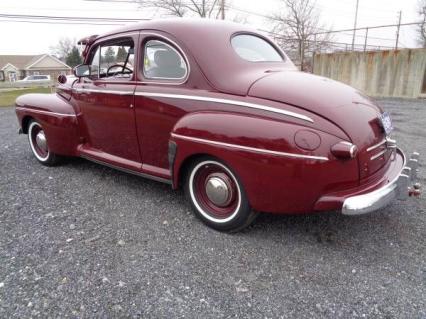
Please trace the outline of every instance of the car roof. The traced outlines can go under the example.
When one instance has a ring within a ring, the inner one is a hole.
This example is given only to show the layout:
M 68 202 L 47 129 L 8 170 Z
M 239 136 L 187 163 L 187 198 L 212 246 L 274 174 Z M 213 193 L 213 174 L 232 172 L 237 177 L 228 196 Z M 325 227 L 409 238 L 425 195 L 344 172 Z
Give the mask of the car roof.
M 265 71 L 276 68 L 295 68 L 290 60 L 286 57 L 286 62 L 257 63 L 244 60 L 233 50 L 231 43 L 232 36 L 239 33 L 247 33 L 260 34 L 257 30 L 249 26 L 228 21 L 198 18 L 170 18 L 168 19 L 160 19 L 147 21 L 131 25 L 125 26 L 102 35 L 96 37 L 96 40 L 117 34 L 135 31 L 158 31 L 164 33 L 169 36 L 184 50 L 186 54 L 190 54 L 198 64 L 208 80 L 218 90 L 234 94 L 246 95 L 250 86 L 254 80 L 266 75 Z
M 204 33 L 217 32 L 228 32 L 243 28 L 241 27 L 249 28 L 249 27 L 233 22 L 220 20 L 200 18 L 168 18 L 164 19 L 157 19 L 149 20 L 138 23 L 128 25 L 113 30 L 104 34 L 96 36 L 99 38 L 119 33 L 143 30 L 157 30 L 173 34 L 176 36 L 180 35 L 184 32 L 191 31 L 198 29 Z M 252 31 L 256 30 L 251 28 Z

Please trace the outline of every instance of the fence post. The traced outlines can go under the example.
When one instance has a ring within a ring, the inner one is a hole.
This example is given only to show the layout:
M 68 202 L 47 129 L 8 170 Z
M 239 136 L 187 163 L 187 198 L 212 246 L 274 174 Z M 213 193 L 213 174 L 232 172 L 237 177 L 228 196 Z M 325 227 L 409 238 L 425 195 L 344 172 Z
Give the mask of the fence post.
M 369 29 L 367 26 L 365 36 L 364 51 L 365 52 L 367 47 L 368 35 Z
M 312 73 L 314 73 L 315 59 L 316 52 L 317 48 L 317 36 L 318 35 L 314 34 L 314 43 L 312 59 Z

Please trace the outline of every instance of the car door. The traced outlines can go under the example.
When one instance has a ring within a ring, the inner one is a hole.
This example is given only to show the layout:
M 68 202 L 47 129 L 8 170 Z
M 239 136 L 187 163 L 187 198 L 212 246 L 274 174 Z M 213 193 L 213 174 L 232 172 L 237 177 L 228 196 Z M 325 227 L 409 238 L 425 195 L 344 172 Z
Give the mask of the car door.
M 162 35 L 142 31 L 140 38 L 139 65 L 138 74 L 141 80 L 136 88 L 135 95 L 135 108 L 137 128 L 143 165 L 143 171 L 150 174 L 166 178 L 170 178 L 168 155 L 168 145 L 171 130 L 178 120 L 187 113 L 187 101 L 161 98 L 165 94 L 180 94 L 193 92 L 186 87 L 189 74 L 189 63 L 185 54 L 174 41 Z
M 73 88 L 73 95 L 80 111 L 86 136 L 86 140 L 82 151 L 101 160 L 133 169 L 139 169 L 141 160 L 137 138 L 134 109 L 135 71 L 137 51 L 138 33 L 130 34 L 123 34 L 105 39 L 93 45 L 88 57 L 88 63 L 95 72 L 94 76 L 80 78 Z

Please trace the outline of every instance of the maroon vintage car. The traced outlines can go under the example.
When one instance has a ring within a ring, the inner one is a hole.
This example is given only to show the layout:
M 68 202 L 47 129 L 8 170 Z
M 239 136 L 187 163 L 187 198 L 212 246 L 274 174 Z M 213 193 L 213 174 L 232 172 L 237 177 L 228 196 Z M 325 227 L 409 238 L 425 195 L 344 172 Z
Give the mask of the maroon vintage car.
M 171 19 L 153 21 L 122 28 L 101 36 L 93 36 L 83 39 L 85 63 L 75 68 L 76 79 L 60 77 L 57 94 L 25 95 L 16 100 L 16 111 L 22 132 L 28 135 L 31 148 L 38 161 L 46 165 L 55 165 L 61 156 L 77 156 L 145 177 L 171 184 L 174 189 L 184 188 L 197 216 L 208 225 L 219 230 L 236 230 L 248 225 L 259 211 L 277 213 L 302 213 L 337 210 L 346 215 L 364 214 L 381 208 L 397 197 L 402 198 L 421 192 L 415 182 L 419 154 L 414 153 L 409 161 L 388 135 L 392 128 L 389 116 L 375 102 L 349 86 L 321 77 L 299 72 L 281 49 L 266 37 L 243 25 L 216 21 Z

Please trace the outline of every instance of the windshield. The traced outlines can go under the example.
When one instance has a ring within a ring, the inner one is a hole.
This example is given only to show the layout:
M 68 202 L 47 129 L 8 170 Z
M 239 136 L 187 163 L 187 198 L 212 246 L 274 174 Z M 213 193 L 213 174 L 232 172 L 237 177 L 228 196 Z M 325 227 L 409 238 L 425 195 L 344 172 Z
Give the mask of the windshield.
M 258 36 L 246 34 L 241 34 L 233 37 L 231 41 L 232 46 L 238 55 L 245 60 L 252 62 L 280 62 L 284 61 L 282 56 L 273 45 Z

